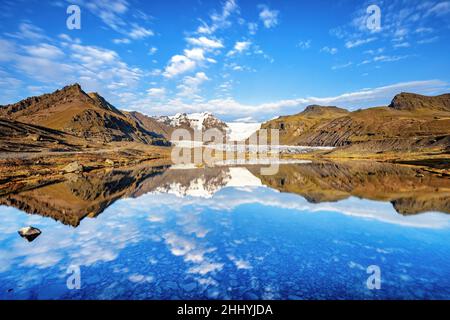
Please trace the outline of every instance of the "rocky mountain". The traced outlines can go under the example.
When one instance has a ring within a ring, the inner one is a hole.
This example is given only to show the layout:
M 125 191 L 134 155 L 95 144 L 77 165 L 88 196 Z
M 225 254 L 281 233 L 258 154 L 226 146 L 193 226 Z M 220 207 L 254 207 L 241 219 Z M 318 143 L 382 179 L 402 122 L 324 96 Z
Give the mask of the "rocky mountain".
M 192 133 L 196 130 L 206 130 L 216 128 L 233 140 L 247 139 L 253 131 L 260 129 L 279 129 L 281 145 L 326 146 L 341 147 L 332 153 L 340 152 L 381 153 L 391 151 L 414 151 L 428 149 L 447 152 L 450 148 L 450 94 L 431 97 L 409 93 L 402 93 L 394 97 L 389 106 L 364 109 L 351 112 L 334 106 L 309 106 L 303 111 L 294 115 L 282 116 L 262 124 L 226 123 L 208 112 L 191 114 L 179 113 L 174 116 L 150 117 L 138 112 L 127 112 L 117 109 L 97 93 L 85 93 L 77 83 L 51 93 L 25 99 L 17 103 L 0 107 L 0 130 L 0 150 L 30 151 L 35 150 L 79 150 L 84 145 L 100 145 L 112 142 L 135 142 L 151 145 L 168 145 L 173 131 L 178 128 L 187 129 Z
M 278 129 L 280 134 L 280 144 L 287 145 L 298 145 L 304 135 L 316 129 L 331 120 L 345 116 L 349 113 L 347 110 L 335 107 L 336 106 L 322 106 L 312 105 L 307 107 L 304 111 L 295 115 L 278 117 L 278 118 L 265 123 L 261 127 L 261 129 Z
M 97 93 L 85 93 L 78 84 L 74 84 L 49 94 L 28 98 L 17 103 L 0 107 L 0 118 L 5 120 L 19 122 L 59 131 L 94 142 L 130 141 L 148 144 L 167 145 L 167 140 L 157 133 L 147 130 L 138 122 L 113 106 Z
M 164 137 L 168 140 L 170 140 L 171 133 L 173 132 L 174 128 L 152 117 L 150 117 L 139 112 L 134 111 L 130 112 L 124 112 L 127 116 L 137 123 L 146 130 L 150 132 L 154 132 Z
M 450 94 L 445 94 L 437 96 L 425 96 L 416 94 L 408 93 L 402 93 L 395 96 L 389 107 L 397 110 L 408 111 L 428 110 L 441 111 L 445 111 L 450 112 Z
M 180 128 L 191 129 L 195 130 L 204 131 L 215 128 L 225 133 L 226 133 L 228 128 L 227 124 L 219 119 L 209 112 L 205 112 L 201 113 L 192 113 L 194 114 L 179 113 L 173 116 L 168 116 L 156 117 L 157 121 L 174 128 Z
M 154 117 L 158 122 L 163 124 L 167 127 L 172 128 L 172 132 L 176 128 L 187 129 L 192 135 L 194 130 L 202 130 L 203 132 L 209 129 L 217 129 L 223 133 L 224 137 L 227 137 L 228 141 L 244 141 L 261 128 L 261 123 L 231 122 L 224 122 L 209 112 L 202 113 L 195 113 L 193 114 L 179 113 L 174 116 L 166 116 Z
M 322 146 L 345 147 L 347 151 L 361 151 L 365 152 L 406 151 L 419 150 L 425 148 L 435 148 L 444 150 L 450 146 L 450 112 L 448 108 L 450 104 L 450 94 L 433 97 L 429 97 L 405 93 L 395 96 L 390 106 L 365 109 L 352 112 L 334 107 L 327 107 L 311 106 L 301 113 L 296 115 L 283 117 L 265 123 L 261 128 L 275 128 L 280 130 L 280 140 L 282 144 L 289 144 L 311 146 Z

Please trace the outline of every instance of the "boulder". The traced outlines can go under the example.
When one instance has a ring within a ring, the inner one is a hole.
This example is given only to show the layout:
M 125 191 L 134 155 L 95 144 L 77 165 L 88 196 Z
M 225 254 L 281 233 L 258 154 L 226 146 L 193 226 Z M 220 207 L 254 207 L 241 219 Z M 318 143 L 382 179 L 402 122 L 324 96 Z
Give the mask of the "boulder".
M 41 141 L 41 136 L 37 134 L 33 134 L 29 135 L 30 140 L 37 142 L 37 141 Z
M 34 241 L 41 233 L 42 232 L 38 229 L 30 226 L 29 227 L 25 227 L 20 229 L 18 232 L 20 236 L 26 239 L 30 242 Z
M 105 165 L 110 166 L 114 166 L 115 164 L 113 160 L 109 159 L 105 160 Z
M 67 166 L 63 168 L 63 171 L 66 173 L 80 173 L 84 171 L 84 167 L 80 164 L 77 162 L 73 162 L 67 165 Z

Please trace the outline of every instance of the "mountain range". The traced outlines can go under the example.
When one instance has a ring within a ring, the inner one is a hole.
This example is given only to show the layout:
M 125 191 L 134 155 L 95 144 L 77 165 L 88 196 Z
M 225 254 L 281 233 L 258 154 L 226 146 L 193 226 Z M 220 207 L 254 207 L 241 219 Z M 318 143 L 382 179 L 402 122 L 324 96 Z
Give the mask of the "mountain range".
M 55 151 L 78 151 L 87 146 L 98 148 L 103 145 L 115 142 L 132 142 L 151 145 L 169 146 L 172 132 L 176 129 L 187 129 L 191 134 L 195 130 L 206 130 L 214 128 L 219 130 L 225 135 L 231 134 L 232 130 L 227 124 L 208 112 L 192 114 L 181 113 L 171 116 L 151 117 L 135 111 L 122 111 L 112 105 L 97 93 L 85 93 L 78 83 L 65 87 L 52 93 L 28 98 L 10 105 L 0 106 L 0 151 L 40 151 L 44 150 Z M 252 132 L 244 131 L 244 139 L 259 128 L 251 123 Z M 233 123 L 233 128 L 243 129 L 246 124 Z M 242 137 L 242 133 L 234 133 L 233 137 Z
M 208 112 L 192 114 L 180 113 L 173 116 L 151 117 L 135 111 L 130 112 L 120 110 L 112 105 L 97 93 L 85 93 L 77 83 L 65 87 L 52 93 L 28 98 L 16 103 L 0 107 L 0 151 L 38 151 L 42 149 L 53 151 L 67 151 L 82 150 L 87 147 L 98 148 L 112 143 L 129 142 L 151 145 L 169 146 L 171 133 L 179 127 L 190 131 L 216 128 L 234 140 L 242 140 L 247 138 L 258 129 L 279 129 L 281 145 L 325 146 L 337 147 L 334 153 L 344 152 L 379 153 L 394 151 L 419 151 L 429 149 L 438 152 L 448 153 L 450 149 L 450 94 L 431 97 L 408 93 L 396 95 L 389 106 L 357 110 L 352 112 L 335 106 L 322 106 L 314 105 L 306 107 L 304 111 L 294 115 L 282 116 L 262 124 L 226 123 Z
M 326 146 L 341 147 L 338 151 L 356 152 L 416 151 L 426 148 L 433 148 L 448 152 L 450 145 L 450 94 L 432 97 L 408 93 L 402 93 L 394 97 L 389 106 L 357 110 L 352 112 L 333 106 L 310 106 L 300 113 L 288 116 L 283 116 L 267 122 L 262 125 L 262 129 L 280 129 L 280 143 L 290 145 L 319 146 Z

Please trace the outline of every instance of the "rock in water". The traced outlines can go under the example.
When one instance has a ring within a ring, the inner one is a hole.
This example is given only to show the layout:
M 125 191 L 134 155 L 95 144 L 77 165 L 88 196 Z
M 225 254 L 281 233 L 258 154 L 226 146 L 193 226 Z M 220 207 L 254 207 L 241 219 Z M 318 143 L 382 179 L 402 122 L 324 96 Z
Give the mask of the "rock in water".
M 63 168 L 63 171 L 66 173 L 80 173 L 84 171 L 84 167 L 80 164 L 77 162 L 73 162 L 67 165 L 67 166 Z
M 38 229 L 30 226 L 29 227 L 25 227 L 20 229 L 18 232 L 21 237 L 25 238 L 30 242 L 34 241 L 41 233 L 42 232 Z

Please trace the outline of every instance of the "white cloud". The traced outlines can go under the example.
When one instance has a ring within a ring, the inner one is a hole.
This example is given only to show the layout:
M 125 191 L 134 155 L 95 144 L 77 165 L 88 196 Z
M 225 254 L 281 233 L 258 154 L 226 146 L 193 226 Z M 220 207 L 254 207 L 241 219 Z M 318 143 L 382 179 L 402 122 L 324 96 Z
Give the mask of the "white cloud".
M 75 39 L 66 34 L 60 34 L 55 40 L 42 33 L 37 33 L 38 28 L 27 22 L 26 27 L 20 26 L 17 34 L 24 30 L 28 30 L 25 37 L 21 38 L 17 41 L 26 45 L 20 45 L 8 40 L 0 40 L 1 49 L 0 56 L 0 61 L 5 61 L 6 56 L 12 69 L 26 79 L 28 87 L 35 92 L 44 92 L 41 88 L 45 87 L 45 93 L 72 83 L 79 82 L 85 91 L 98 91 L 109 100 L 116 103 L 118 98 L 125 97 L 125 90 L 136 92 L 135 88 L 140 85 L 142 78 L 149 75 L 149 73 L 125 63 L 116 51 L 96 46 L 83 45 L 79 39 Z M 5 96 L 12 97 L 11 90 L 0 85 Z M 5 78 L 12 78 L 8 73 Z M 29 30 L 35 30 L 30 34 Z
M 257 33 L 258 28 L 258 24 L 256 23 L 248 23 L 248 26 L 249 34 L 254 35 Z
M 13 60 L 16 53 L 16 46 L 14 42 L 2 39 L 0 39 L 0 48 L 1 46 L 0 55 L 0 61 L 9 61 Z
M 198 38 L 187 38 L 186 41 L 190 44 L 196 46 L 202 47 L 208 49 L 219 49 L 224 47 L 221 41 L 208 38 L 206 37 L 202 36 Z
M 417 36 L 427 34 L 431 37 L 437 31 L 432 27 L 437 23 L 446 23 L 446 19 L 450 11 L 450 1 L 444 1 L 432 0 L 428 1 L 416 0 L 409 0 L 407 4 L 401 0 L 392 0 L 388 2 L 379 2 L 382 14 L 381 29 L 376 31 L 368 29 L 366 25 L 367 19 L 369 15 L 366 10 L 370 2 L 366 1 L 357 8 L 350 23 L 330 30 L 330 33 L 334 35 L 340 39 L 344 39 L 347 48 L 353 48 L 368 43 L 365 39 L 372 39 L 376 32 L 377 38 L 369 42 L 377 40 L 388 40 L 396 42 L 393 48 L 406 47 L 406 43 L 411 44 L 422 40 Z
M 196 96 L 200 89 L 200 86 L 205 82 L 210 80 L 206 75 L 204 72 L 198 72 L 193 76 L 188 76 L 184 78 L 181 84 L 176 87 L 180 90 L 180 91 L 178 95 L 183 97 L 190 98 L 190 99 L 197 98 L 197 96 Z
M 110 1 L 102 0 L 72 0 L 71 3 L 79 5 L 88 9 L 92 13 L 97 16 L 108 26 L 114 30 L 118 31 L 127 24 L 121 16 L 127 12 L 129 8 L 129 3 L 125 0 L 108 0 Z
M 68 79 L 72 79 L 76 78 L 77 70 L 75 66 L 70 64 L 52 60 L 52 59 L 30 56 L 18 55 L 15 59 L 15 65 L 17 69 L 22 72 L 30 78 L 42 82 L 64 85 L 68 82 L 76 82 Z
M 63 41 L 62 44 L 65 45 L 69 45 L 67 44 L 72 43 L 81 44 L 81 40 L 78 38 L 73 38 L 66 34 L 61 34 L 57 36 Z
M 297 44 L 297 48 L 298 47 L 304 50 L 311 48 L 311 46 L 312 40 L 308 40 L 304 41 L 299 41 L 299 43 Z
M 63 57 L 64 55 L 63 51 L 57 47 L 47 44 L 40 44 L 42 45 L 34 46 L 25 46 L 24 48 L 27 53 L 32 56 L 44 58 L 49 59 L 57 59 Z
M 434 31 L 434 29 L 432 28 L 424 27 L 420 27 L 418 28 L 413 32 L 420 34 L 430 33 Z
M 356 47 L 372 42 L 376 40 L 376 38 L 372 37 L 373 38 L 361 39 L 349 41 L 348 40 L 345 44 L 346 48 L 352 48 Z
M 212 34 L 219 29 L 227 28 L 227 27 L 231 26 L 231 22 L 229 20 L 230 16 L 234 13 L 239 11 L 239 8 L 235 0 L 227 0 L 224 4 L 221 13 L 214 12 L 214 13 L 210 15 L 211 23 L 212 24 L 208 24 L 204 22 L 198 27 L 197 32 L 201 34 Z
M 333 70 L 343 69 L 349 67 L 354 63 L 351 62 L 349 62 L 347 63 L 333 66 L 332 69 Z
M 409 42 L 404 42 L 402 43 L 398 43 L 393 45 L 394 48 L 407 48 L 411 46 Z
M 204 59 L 205 61 L 204 50 L 200 48 L 194 48 L 189 50 L 189 49 L 184 50 L 184 55 L 190 59 L 198 61 L 203 61 Z
M 321 52 L 330 53 L 328 54 L 335 55 L 338 51 L 338 49 L 336 48 L 331 48 L 327 46 L 323 47 L 320 51 Z
M 271 10 L 265 5 L 259 5 L 260 10 L 259 16 L 263 23 L 266 28 L 271 28 L 275 27 L 278 23 L 278 21 L 279 11 L 275 10 Z
M 44 33 L 42 29 L 32 24 L 27 22 L 24 22 L 19 25 L 19 31 L 15 33 L 6 33 L 6 35 L 13 38 L 37 41 L 49 40 L 49 36 L 48 38 Z
M 164 77 L 168 78 L 172 78 L 178 75 L 194 70 L 197 66 L 202 65 L 205 60 L 211 63 L 216 63 L 215 59 L 205 57 L 205 53 L 215 49 L 219 49 L 224 47 L 221 41 L 219 40 L 209 38 L 202 36 L 198 38 L 189 37 L 185 39 L 189 44 L 195 47 L 190 49 L 185 49 L 183 55 L 176 55 L 172 57 L 170 61 L 163 74 Z
M 126 38 L 122 38 L 120 39 L 113 39 L 113 43 L 118 44 L 127 44 L 131 43 L 131 40 L 130 40 Z
M 252 43 L 251 41 L 240 41 L 236 42 L 232 50 L 227 53 L 227 56 L 231 56 L 236 54 L 238 53 L 242 53 L 248 50 L 249 50 L 250 47 Z
M 93 68 L 96 66 L 107 64 L 112 62 L 118 60 L 118 54 L 114 51 L 98 47 L 73 44 L 71 48 L 73 52 L 72 57 L 76 60 L 81 61 L 85 66 L 89 68 Z
M 347 108 L 351 110 L 379 105 L 388 105 L 394 96 L 401 92 L 411 92 L 432 95 L 447 92 L 450 88 L 450 84 L 439 80 L 428 80 L 426 81 L 418 81 L 404 82 L 376 88 L 359 90 L 330 97 L 311 97 L 281 100 L 259 104 L 243 104 L 231 98 L 219 99 L 215 99 L 189 104 L 176 99 L 170 100 L 160 105 L 155 105 L 151 112 L 162 114 L 182 112 L 200 112 L 208 110 L 220 116 L 226 116 L 236 118 L 248 117 L 251 116 L 259 121 L 264 121 L 280 114 L 292 114 L 297 113 L 308 105 L 316 104 L 323 105 L 334 105 Z M 142 106 L 135 104 L 134 107 L 144 110 L 148 105 Z
M 237 52 L 242 53 L 244 51 L 248 50 L 249 46 L 250 48 L 251 42 L 249 41 L 242 41 L 240 42 L 236 42 L 234 48 Z
M 168 78 L 172 78 L 180 74 L 182 74 L 186 72 L 191 71 L 196 67 L 196 62 L 183 55 L 176 55 L 171 58 L 171 59 L 163 74 L 164 77 Z
M 435 37 L 431 37 L 423 39 L 417 41 L 418 44 L 427 44 L 435 42 L 440 39 L 439 38 L 438 36 L 433 36 Z
M 375 50 L 372 50 L 372 49 L 364 51 L 365 55 L 366 54 L 374 55 L 383 53 L 386 50 L 383 48 L 379 48 Z
M 436 4 L 431 8 L 427 11 L 426 16 L 430 15 L 443 16 L 449 13 L 450 13 L 450 1 L 443 1 Z
M 402 56 L 394 56 L 380 55 L 382 56 L 378 56 L 374 57 L 373 61 L 376 62 L 393 62 L 405 59 L 409 57 L 408 55 Z
M 146 38 L 154 35 L 154 32 L 151 30 L 137 25 L 133 25 L 133 29 L 130 31 L 129 36 L 130 37 L 135 40 Z
M 155 47 L 151 47 L 149 50 L 149 54 L 152 55 L 157 54 L 155 53 L 159 50 Z
M 147 90 L 148 95 L 152 97 L 158 98 L 162 98 L 164 97 L 166 93 L 166 89 L 164 88 L 151 88 Z

